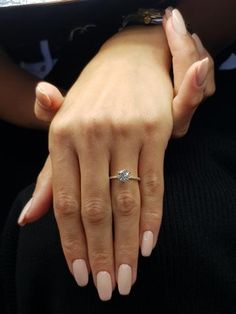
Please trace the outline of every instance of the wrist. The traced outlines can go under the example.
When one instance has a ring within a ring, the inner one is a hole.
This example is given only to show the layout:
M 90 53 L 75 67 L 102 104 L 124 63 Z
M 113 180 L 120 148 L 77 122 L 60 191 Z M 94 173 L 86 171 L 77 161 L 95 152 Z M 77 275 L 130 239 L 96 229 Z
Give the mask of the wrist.
M 137 26 L 130 26 L 119 32 L 110 38 L 103 44 L 98 53 L 98 56 L 104 55 L 106 59 L 110 56 L 120 58 L 125 58 L 133 60 L 138 57 L 140 61 L 143 56 L 146 63 L 157 63 L 169 72 L 170 67 L 171 63 L 171 57 L 169 48 L 163 28 L 160 25 L 156 26 L 144 26 L 141 25 Z

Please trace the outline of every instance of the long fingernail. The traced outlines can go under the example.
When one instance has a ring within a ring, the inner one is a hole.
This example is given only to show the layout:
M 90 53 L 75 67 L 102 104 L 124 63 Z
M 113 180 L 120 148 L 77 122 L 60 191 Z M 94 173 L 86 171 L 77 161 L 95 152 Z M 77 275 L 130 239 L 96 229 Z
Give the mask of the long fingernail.
M 25 226 L 26 224 L 25 218 L 31 206 L 32 202 L 32 197 L 26 204 L 21 213 L 18 219 L 18 224 L 21 226 Z
M 111 299 L 112 293 L 112 282 L 111 277 L 109 273 L 105 271 L 100 271 L 97 275 L 97 288 L 99 296 L 102 301 L 107 301 Z
M 197 47 L 197 49 L 199 53 L 199 54 L 203 54 L 205 51 L 205 49 L 199 37 L 195 32 L 193 35 L 192 33 L 192 38 L 193 38 Z
M 172 12 L 172 20 L 173 26 L 175 30 L 178 34 L 183 35 L 187 34 L 187 31 L 185 23 L 183 18 L 179 10 L 178 9 L 174 9 Z
M 132 284 L 132 268 L 127 264 L 121 264 L 118 270 L 118 289 L 120 294 L 123 295 L 128 295 L 130 292 Z
M 169 6 L 171 7 L 166 8 L 165 13 L 167 20 L 172 16 L 173 7 Z
M 204 58 L 199 64 L 197 68 L 196 77 L 196 82 L 199 87 L 200 87 L 205 83 L 207 76 L 209 68 L 209 60 L 208 58 Z
M 143 235 L 141 247 L 141 252 L 144 257 L 147 257 L 151 255 L 153 249 L 154 239 L 154 235 L 152 231 L 145 231 Z
M 72 266 L 74 277 L 77 283 L 80 287 L 83 287 L 87 285 L 89 279 L 87 266 L 85 260 L 82 259 L 78 259 L 73 262 Z

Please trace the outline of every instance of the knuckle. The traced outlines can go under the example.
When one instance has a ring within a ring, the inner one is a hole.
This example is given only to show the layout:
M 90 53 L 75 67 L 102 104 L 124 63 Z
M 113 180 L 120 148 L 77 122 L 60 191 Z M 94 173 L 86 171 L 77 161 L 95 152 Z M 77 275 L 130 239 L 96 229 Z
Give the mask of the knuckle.
M 149 224 L 154 227 L 154 229 L 158 226 L 160 226 L 163 214 L 162 210 L 158 209 L 159 208 L 154 208 L 154 209 L 149 211 L 145 211 L 145 214 L 143 218 L 144 218 L 144 222 L 145 224 Z
M 56 139 L 62 139 L 66 136 L 68 135 L 70 129 L 68 124 L 64 121 L 61 119 L 57 119 L 53 120 L 50 126 L 50 136 Z
M 115 199 L 115 209 L 117 214 L 121 216 L 132 216 L 136 214 L 139 210 L 139 206 L 138 201 L 131 193 L 126 191 L 127 192 L 123 192 L 117 195 Z
M 131 261 L 131 264 L 133 264 L 135 259 L 137 259 L 138 255 L 139 247 L 139 240 L 137 235 L 137 241 L 135 243 L 131 244 L 124 244 L 119 245 L 118 252 L 119 256 L 121 256 L 127 258 L 127 260 Z
M 82 216 L 83 220 L 87 221 L 88 223 L 98 225 L 106 221 L 109 216 L 109 211 L 107 208 L 106 204 L 102 200 L 97 198 L 98 199 L 91 199 L 84 202 L 82 208 Z
M 156 134 L 159 131 L 160 127 L 160 123 L 158 123 L 158 119 L 159 121 L 158 117 L 157 119 L 150 120 L 145 122 L 144 125 L 144 130 L 145 134 L 149 135 L 148 136 L 152 134 Z
M 102 138 L 107 133 L 106 129 L 108 124 L 107 123 L 105 119 L 99 119 L 91 117 L 81 122 L 81 131 L 83 136 L 89 141 L 93 141 L 94 138 L 96 140 Z
M 151 171 L 151 174 L 144 175 L 144 184 L 145 194 L 148 195 L 152 196 L 155 195 L 163 195 L 164 193 L 164 185 L 162 179 L 158 176 L 153 174 L 153 171 Z
M 98 270 L 103 269 L 103 270 L 108 268 L 106 267 L 111 265 L 112 255 L 112 254 L 106 251 L 99 251 L 101 252 L 95 251 L 93 250 L 90 255 L 91 267 Z
M 74 199 L 73 199 L 66 194 L 64 193 L 60 193 L 60 196 L 56 197 L 55 200 L 54 206 L 55 210 L 55 215 L 57 219 L 68 219 L 73 218 L 78 215 L 77 214 L 79 207 L 78 201 L 77 201 Z
M 62 245 L 65 256 L 71 260 L 72 260 L 76 257 L 78 257 L 78 252 L 80 251 L 81 247 L 77 242 L 74 236 L 72 235 L 64 235 L 62 238 Z
M 133 127 L 133 123 L 132 122 L 124 121 L 120 122 L 116 121 L 117 122 L 112 123 L 111 130 L 112 128 L 112 134 L 116 137 L 128 138 L 126 137 L 129 136 L 132 131 Z

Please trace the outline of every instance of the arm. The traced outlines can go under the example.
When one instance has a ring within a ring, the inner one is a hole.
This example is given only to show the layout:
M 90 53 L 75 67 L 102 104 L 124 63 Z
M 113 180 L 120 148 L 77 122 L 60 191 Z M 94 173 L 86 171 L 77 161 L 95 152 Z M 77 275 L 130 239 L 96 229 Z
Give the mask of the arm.
M 209 51 L 214 55 L 218 54 L 224 49 L 228 47 L 235 42 L 236 36 L 236 21 L 235 17 L 236 7 L 236 1 L 234 0 L 217 1 L 213 0 L 199 0 L 195 1 L 191 0 L 179 0 L 179 8 L 185 19 L 190 25 L 191 30 L 197 33 L 203 41 Z
M 34 76 L 27 73 L 16 65 L 11 60 L 5 53 L 0 50 L 0 86 L 1 90 L 0 95 L 0 118 L 6 121 L 20 126 L 36 128 L 47 128 L 47 123 L 37 120 L 34 114 L 34 101 L 35 97 L 34 93 L 35 87 L 38 82 L 38 78 L 34 77 Z

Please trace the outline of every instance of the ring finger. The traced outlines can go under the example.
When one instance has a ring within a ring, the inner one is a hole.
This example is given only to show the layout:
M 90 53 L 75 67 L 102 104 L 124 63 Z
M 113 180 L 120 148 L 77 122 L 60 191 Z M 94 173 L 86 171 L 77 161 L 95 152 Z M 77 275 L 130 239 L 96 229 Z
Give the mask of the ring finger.
M 117 281 L 120 294 L 125 295 L 129 294 L 132 284 L 136 281 L 137 266 L 139 247 L 139 231 L 140 209 L 140 193 L 138 180 L 130 180 L 123 182 L 118 179 L 114 180 L 111 180 L 111 193 L 114 222 L 114 235 L 115 260 Z M 121 169 L 130 171 L 131 176 L 137 177 L 139 151 L 137 148 L 131 146 L 129 140 L 126 143 L 122 142 L 122 145 L 117 145 L 112 154 L 110 169 L 112 177 Z M 127 171 L 123 171 L 123 176 L 128 175 Z

